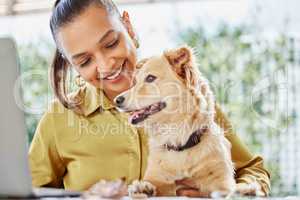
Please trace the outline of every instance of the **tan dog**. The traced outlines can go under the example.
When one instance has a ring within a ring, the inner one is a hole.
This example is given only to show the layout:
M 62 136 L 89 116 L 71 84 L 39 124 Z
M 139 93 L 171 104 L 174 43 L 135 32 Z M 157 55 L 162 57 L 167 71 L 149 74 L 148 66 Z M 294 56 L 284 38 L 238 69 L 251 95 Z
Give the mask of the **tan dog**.
M 129 194 L 145 193 L 149 196 L 153 195 L 164 196 L 172 196 L 176 195 L 176 186 L 175 181 L 183 179 L 187 179 L 193 188 L 199 189 L 201 193 L 211 197 L 212 192 L 217 191 L 226 196 L 235 190 L 234 169 L 230 154 L 231 145 L 224 136 L 223 132 L 214 121 L 214 97 L 206 80 L 198 70 L 198 67 L 194 60 L 194 56 L 192 50 L 186 46 L 175 50 L 165 51 L 163 55 L 149 58 L 139 63 L 134 87 L 129 90 L 124 92 L 115 98 L 115 102 L 120 110 L 130 113 L 130 122 L 135 125 L 144 127 L 149 135 L 149 152 L 148 163 L 145 175 L 142 181 L 135 181 L 129 188 Z

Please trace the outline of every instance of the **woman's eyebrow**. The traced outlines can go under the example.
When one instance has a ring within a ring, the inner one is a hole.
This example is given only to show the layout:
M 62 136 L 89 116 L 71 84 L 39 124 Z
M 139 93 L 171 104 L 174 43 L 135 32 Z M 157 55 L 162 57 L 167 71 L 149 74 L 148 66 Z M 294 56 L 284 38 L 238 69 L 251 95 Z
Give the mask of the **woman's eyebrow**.
M 100 39 L 98 43 L 100 43 L 104 41 L 110 34 L 114 32 L 114 31 L 115 30 L 111 29 L 107 31 Z M 77 54 L 72 56 L 72 59 L 76 59 L 84 55 L 86 53 L 79 53 Z
M 114 32 L 114 31 L 115 30 L 111 29 L 109 30 L 103 35 L 99 41 L 99 43 L 103 42 L 110 34 Z

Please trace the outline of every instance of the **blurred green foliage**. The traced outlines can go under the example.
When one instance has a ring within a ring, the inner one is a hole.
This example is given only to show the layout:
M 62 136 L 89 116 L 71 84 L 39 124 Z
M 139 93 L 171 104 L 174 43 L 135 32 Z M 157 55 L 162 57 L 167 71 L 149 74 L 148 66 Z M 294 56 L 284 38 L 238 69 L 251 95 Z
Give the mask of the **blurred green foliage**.
M 40 41 L 23 45 L 18 47 L 21 67 L 21 72 L 23 92 L 24 97 L 25 111 L 26 122 L 29 142 L 31 142 L 33 136 L 39 120 L 44 111 L 47 109 L 47 105 L 48 101 L 51 101 L 52 92 L 49 84 L 48 71 L 51 61 L 52 56 L 52 52 L 54 52 L 54 48 L 52 44 L 46 40 L 41 39 Z

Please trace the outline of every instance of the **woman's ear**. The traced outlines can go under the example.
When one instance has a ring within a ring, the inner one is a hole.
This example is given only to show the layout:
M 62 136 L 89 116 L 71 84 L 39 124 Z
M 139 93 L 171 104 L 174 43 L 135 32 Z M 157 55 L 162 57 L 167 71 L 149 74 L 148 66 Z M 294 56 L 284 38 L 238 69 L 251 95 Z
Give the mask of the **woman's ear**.
M 135 39 L 136 37 L 136 35 L 133 29 L 130 19 L 129 15 L 127 11 L 123 11 L 122 19 L 123 23 L 129 34 L 132 39 Z

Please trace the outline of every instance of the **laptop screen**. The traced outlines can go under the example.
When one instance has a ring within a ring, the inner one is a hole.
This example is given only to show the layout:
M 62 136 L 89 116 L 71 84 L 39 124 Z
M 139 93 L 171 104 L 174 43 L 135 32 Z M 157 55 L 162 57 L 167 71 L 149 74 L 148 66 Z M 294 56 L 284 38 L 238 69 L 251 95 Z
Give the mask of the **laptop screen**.
M 22 103 L 20 81 L 21 75 L 20 77 L 16 46 L 13 40 L 8 38 L 2 38 L 0 41 L 0 85 L 1 89 L 0 102 L 0 134 L 1 132 L 0 144 L 0 195 L 28 196 L 32 192 L 31 179 L 29 169 L 27 153 L 28 152 L 28 148 L 26 132 L 24 115 L 22 107 Z

